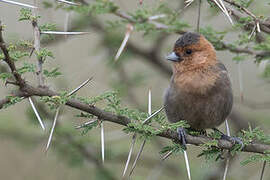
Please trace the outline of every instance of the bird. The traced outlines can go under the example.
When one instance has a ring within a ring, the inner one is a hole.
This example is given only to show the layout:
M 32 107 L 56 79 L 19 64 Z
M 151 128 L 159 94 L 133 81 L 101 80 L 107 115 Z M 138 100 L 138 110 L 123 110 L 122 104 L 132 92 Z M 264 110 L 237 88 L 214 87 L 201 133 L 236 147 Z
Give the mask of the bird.
M 172 69 L 173 73 L 171 78 L 169 87 L 166 89 L 164 97 L 164 107 L 167 118 L 169 122 L 174 123 L 184 119 L 192 130 L 203 131 L 207 129 L 219 130 L 216 128 L 223 123 L 229 115 L 232 109 L 233 103 L 233 94 L 232 87 L 228 72 L 224 64 L 218 60 L 215 49 L 211 43 L 201 34 L 190 32 L 185 32 L 174 44 L 173 52 L 166 57 L 166 59 L 172 62 Z M 177 130 L 180 140 L 186 149 L 186 132 L 184 128 L 179 127 Z M 238 138 L 230 137 L 223 134 L 222 135 L 225 139 L 242 144 Z

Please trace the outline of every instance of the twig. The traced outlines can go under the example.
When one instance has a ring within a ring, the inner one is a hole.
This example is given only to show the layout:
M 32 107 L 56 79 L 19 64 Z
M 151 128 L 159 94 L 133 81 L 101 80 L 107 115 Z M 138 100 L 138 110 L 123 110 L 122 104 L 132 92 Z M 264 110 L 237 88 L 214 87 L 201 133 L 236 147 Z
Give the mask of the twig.
M 25 82 L 22 78 L 20 74 L 18 73 L 14 62 L 11 58 L 9 54 L 8 49 L 5 42 L 3 38 L 3 33 L 2 35 L 3 28 L 1 20 L 0 22 L 0 47 L 3 53 L 5 58 L 3 59 L 8 65 L 11 71 L 11 72 L 16 80 L 20 87 L 23 87 L 25 83 Z
M 32 21 L 32 25 L 34 33 L 34 46 L 36 53 L 39 53 L 40 49 L 40 30 L 37 23 L 37 20 L 36 19 Z M 37 65 L 37 69 L 38 83 L 40 87 L 44 86 L 43 68 L 42 65 L 43 67 L 43 60 L 41 56 L 40 58 L 38 58 Z M 35 11 L 34 10 L 34 15 L 37 16 L 37 12 Z
M 28 97 L 28 99 L 33 110 L 41 126 L 44 131 L 45 129 L 45 127 L 41 118 L 40 117 L 40 116 L 31 98 L 32 97 Z

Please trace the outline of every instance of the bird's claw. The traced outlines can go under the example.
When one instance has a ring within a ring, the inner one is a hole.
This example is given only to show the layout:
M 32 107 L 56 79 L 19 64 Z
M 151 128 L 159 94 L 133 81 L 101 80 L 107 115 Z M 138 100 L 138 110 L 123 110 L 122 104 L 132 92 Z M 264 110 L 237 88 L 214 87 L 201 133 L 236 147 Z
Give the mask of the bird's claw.
M 221 138 L 229 141 L 233 143 L 233 145 L 237 144 L 241 145 L 240 151 L 241 150 L 244 148 L 244 144 L 242 140 L 240 139 L 242 138 L 237 137 L 233 137 L 223 134 L 222 134 Z
M 178 127 L 177 130 L 178 137 L 181 142 L 181 143 L 183 147 L 183 149 L 187 150 L 185 149 L 187 149 L 186 146 L 186 132 L 184 128 L 180 127 Z

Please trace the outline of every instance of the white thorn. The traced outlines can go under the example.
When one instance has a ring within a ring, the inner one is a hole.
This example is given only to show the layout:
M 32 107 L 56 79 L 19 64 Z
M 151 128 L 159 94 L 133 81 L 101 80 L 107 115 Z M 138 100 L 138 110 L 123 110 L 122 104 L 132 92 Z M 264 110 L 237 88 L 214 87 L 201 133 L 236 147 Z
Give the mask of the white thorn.
M 0 2 L 3 2 L 11 4 L 25 7 L 35 9 L 38 7 L 34 6 L 22 3 L 9 0 L 0 0 Z
M 225 170 L 224 171 L 223 180 L 226 180 L 228 170 L 229 164 L 229 157 L 226 161 Z
M 220 2 L 217 2 L 217 0 L 212 0 L 216 3 L 216 4 L 221 10 L 228 18 L 231 24 L 233 25 L 233 22 L 225 6 L 222 1 L 223 0 L 218 0 Z
M 81 4 L 68 1 L 64 0 L 56 0 L 59 2 L 71 5 L 76 5 L 77 6 L 81 5 Z
M 124 49 L 127 43 L 131 33 L 133 30 L 134 29 L 132 25 L 130 24 L 127 25 L 127 30 L 125 34 L 125 36 L 119 49 L 118 50 L 114 60 L 117 61 Z
M 105 155 L 105 151 L 104 148 L 105 150 L 104 136 L 104 131 L 103 122 L 101 122 L 101 147 L 102 159 L 103 165 L 104 163 Z
M 146 121 L 148 121 L 155 116 L 161 111 L 165 108 L 163 107 L 162 107 L 159 109 L 147 118 L 142 122 L 144 124 L 148 122 Z
M 56 111 L 56 112 L 53 123 L 51 129 L 49 137 L 47 143 L 45 152 L 46 151 L 47 152 L 50 146 L 52 138 L 56 124 L 59 114 L 60 108 L 59 106 Z
M 188 7 L 189 6 L 193 3 L 194 0 L 186 0 L 185 3 L 186 4 L 184 8 Z
M 138 160 L 144 148 L 146 141 L 145 139 L 141 145 L 139 152 L 138 152 L 134 162 L 132 166 L 132 168 L 130 172 L 129 177 L 131 176 L 136 166 Z
M 261 32 L 260 27 L 259 21 L 258 20 L 256 24 L 257 28 L 257 31 L 260 33 Z
M 87 122 L 86 122 L 81 125 L 76 126 L 76 127 L 74 128 L 79 129 L 86 126 L 91 124 L 97 121 L 98 120 L 92 120 Z
M 166 17 L 166 15 L 165 14 L 161 14 L 159 15 L 155 15 L 148 18 L 149 22 L 150 21 L 162 18 Z
M 45 130 L 45 127 L 41 118 L 40 117 L 38 112 L 31 98 L 32 97 L 28 97 L 28 99 L 35 114 L 43 130 Z
M 251 34 L 249 35 L 249 39 L 251 39 L 253 35 L 256 31 L 256 27 L 258 26 L 255 25 L 252 30 Z
M 188 156 L 186 150 L 184 150 L 184 156 L 186 167 L 187 172 L 188 176 L 188 179 L 191 180 L 190 166 L 189 165 Z
M 58 31 L 42 31 L 41 34 L 47 34 L 62 35 L 81 35 L 88 34 L 91 32 L 72 32 Z
M 148 114 L 150 117 L 152 112 L 152 108 L 151 95 L 151 89 L 149 89 L 148 94 Z
M 228 136 L 230 136 L 230 132 L 229 125 L 227 119 L 225 121 L 226 131 Z
M 79 90 L 86 85 L 89 81 L 93 79 L 93 77 L 90 78 L 85 81 L 80 85 L 69 93 L 68 96 L 70 96 L 77 92 Z
M 136 134 L 134 134 L 132 138 L 132 141 L 128 156 L 128 159 L 127 159 L 123 173 L 122 177 L 123 176 L 124 177 L 128 168 L 129 163 L 131 158 L 131 155 L 133 151 L 135 142 L 136 142 Z
M 228 171 L 229 164 L 230 160 L 228 155 L 226 162 L 224 173 L 223 178 L 223 180 L 226 180 L 227 175 Z M 227 120 L 226 118 L 225 123 L 226 131 L 228 136 L 230 136 L 230 132 L 229 125 Z
M 170 151 L 164 155 L 161 159 L 163 161 L 167 159 L 173 152 L 172 150 Z

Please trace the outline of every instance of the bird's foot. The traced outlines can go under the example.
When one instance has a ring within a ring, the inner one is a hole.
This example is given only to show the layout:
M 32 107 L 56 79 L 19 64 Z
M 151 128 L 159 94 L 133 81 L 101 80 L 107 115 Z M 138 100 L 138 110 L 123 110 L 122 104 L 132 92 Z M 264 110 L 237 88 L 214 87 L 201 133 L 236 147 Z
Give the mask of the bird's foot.
M 242 138 L 237 137 L 233 137 L 223 134 L 221 137 L 221 139 L 224 139 L 229 141 L 233 143 L 233 145 L 238 144 L 241 146 L 240 149 L 241 151 L 244 147 L 244 144 L 242 140 L 240 139 Z
M 184 150 L 186 150 L 187 149 L 186 144 L 186 132 L 184 128 L 180 127 L 178 127 L 177 130 L 178 137 L 181 143 Z
M 218 131 L 221 135 L 221 139 L 227 140 L 233 143 L 233 145 L 238 144 L 241 146 L 240 149 L 241 151 L 244 147 L 244 144 L 241 138 L 237 137 L 232 137 L 225 134 L 219 130 L 215 128 L 213 128 L 214 131 Z

